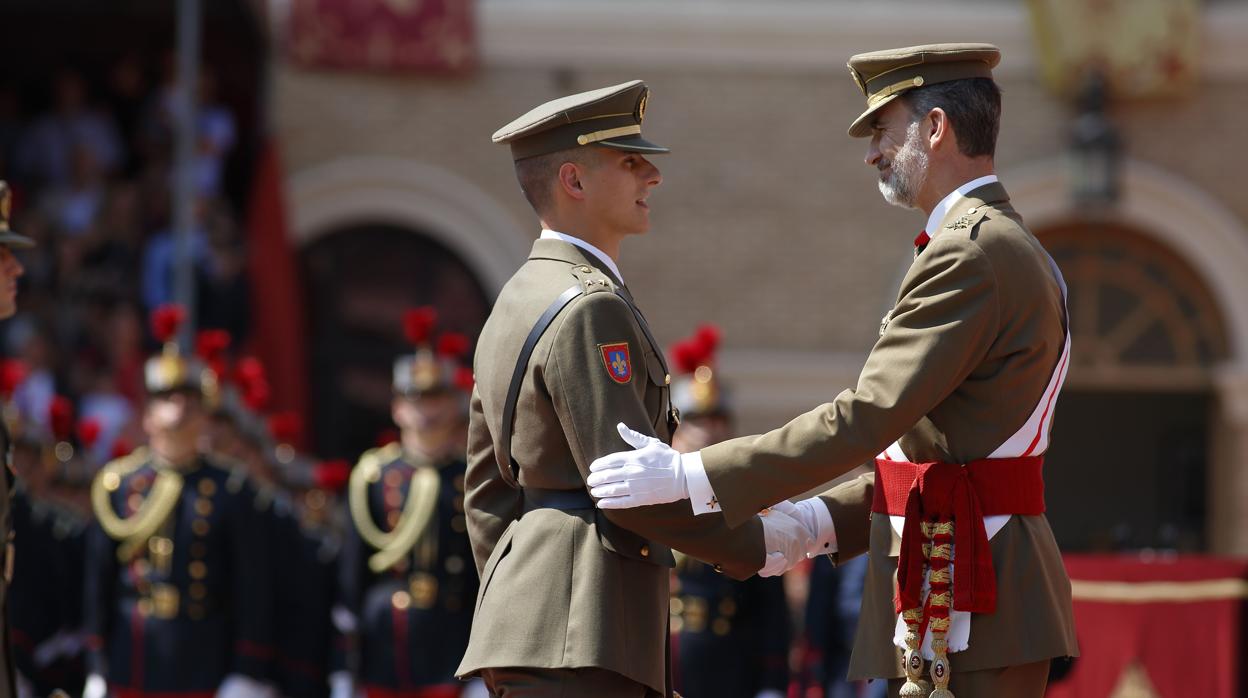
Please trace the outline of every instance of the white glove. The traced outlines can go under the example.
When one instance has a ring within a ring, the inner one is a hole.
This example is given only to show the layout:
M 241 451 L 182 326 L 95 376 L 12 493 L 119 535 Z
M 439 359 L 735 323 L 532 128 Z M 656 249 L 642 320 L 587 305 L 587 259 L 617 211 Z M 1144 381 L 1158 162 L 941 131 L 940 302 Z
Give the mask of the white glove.
M 768 555 L 763 568 L 757 573 L 761 577 L 776 576 L 785 572 L 807 559 L 807 551 L 813 546 L 814 534 L 798 519 L 791 515 L 797 512 L 791 503 L 783 502 L 760 514 L 763 526 L 765 549 Z
M 811 497 L 794 503 L 784 502 L 778 505 L 787 514 L 799 520 L 811 533 L 813 538 L 811 547 L 807 551 L 807 556 L 812 558 L 821 554 L 837 553 L 837 541 L 831 515 L 825 503 L 817 497 Z
M 667 503 L 686 499 L 689 495 L 680 453 L 657 439 L 634 431 L 620 422 L 616 427 L 622 439 L 637 450 L 612 453 L 594 460 L 590 466 L 590 474 L 587 480 L 591 495 L 600 499 L 597 506 L 603 509 L 618 509 Z
M 355 693 L 353 680 L 349 671 L 337 671 L 330 674 L 328 678 L 330 689 L 330 698 L 354 698 Z
M 467 681 L 460 694 L 460 698 L 489 698 L 490 694 L 483 680 L 479 678 L 472 678 Z
M 90 674 L 86 680 L 83 692 L 83 698 L 105 698 L 108 694 L 107 682 L 102 675 L 96 674 Z
M 216 698 L 276 698 L 276 692 L 273 687 L 242 674 L 230 674 L 225 677 L 217 691 Z

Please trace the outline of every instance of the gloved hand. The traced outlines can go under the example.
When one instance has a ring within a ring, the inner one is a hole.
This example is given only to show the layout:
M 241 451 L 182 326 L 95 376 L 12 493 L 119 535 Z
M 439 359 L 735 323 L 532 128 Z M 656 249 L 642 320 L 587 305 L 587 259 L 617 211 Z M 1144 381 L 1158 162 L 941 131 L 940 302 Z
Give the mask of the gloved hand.
M 472 678 L 467 681 L 460 694 L 460 698 L 490 698 L 490 693 L 483 680 L 479 678 Z
M 799 520 L 811 533 L 813 538 L 811 547 L 807 551 L 807 557 L 814 557 L 818 555 L 836 552 L 836 539 L 831 517 L 826 504 L 817 497 L 811 497 L 794 503 L 784 502 L 778 505 L 787 514 Z
M 355 691 L 354 684 L 351 674 L 347 671 L 336 671 L 330 674 L 328 680 L 330 688 L 330 698 L 354 698 Z
M 623 440 L 637 450 L 612 453 L 594 460 L 590 466 L 590 474 L 587 480 L 591 495 L 599 499 L 598 507 L 604 509 L 619 509 L 673 502 L 688 498 L 688 490 L 680 453 L 657 439 L 632 430 L 620 422 L 616 428 Z
M 786 501 L 759 514 L 763 525 L 765 549 L 768 555 L 763 567 L 758 573 L 760 577 L 777 576 L 786 572 L 807 558 L 807 552 L 813 545 L 814 535 L 801 520 L 792 515 L 798 513 L 795 507 Z
M 103 676 L 98 674 L 90 674 L 86 680 L 83 693 L 83 698 L 105 698 L 108 694 L 107 682 Z
M 216 698 L 276 698 L 276 692 L 271 686 L 242 674 L 230 674 L 225 677 L 217 691 Z

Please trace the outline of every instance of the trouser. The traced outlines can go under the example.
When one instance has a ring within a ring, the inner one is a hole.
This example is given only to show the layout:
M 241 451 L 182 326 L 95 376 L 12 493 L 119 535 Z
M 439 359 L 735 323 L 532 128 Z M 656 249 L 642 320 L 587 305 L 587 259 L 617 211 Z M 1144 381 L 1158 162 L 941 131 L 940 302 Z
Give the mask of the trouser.
M 1023 665 L 967 672 L 952 672 L 949 689 L 957 698 L 1043 698 L 1047 684 L 1050 664 L 1049 659 Z M 897 698 L 905 679 L 894 679 L 889 681 L 888 698 Z
M 591 667 L 571 669 L 510 668 L 481 669 L 481 674 L 493 698 L 578 698 L 591 696 L 595 698 L 661 698 L 662 694 L 612 671 Z

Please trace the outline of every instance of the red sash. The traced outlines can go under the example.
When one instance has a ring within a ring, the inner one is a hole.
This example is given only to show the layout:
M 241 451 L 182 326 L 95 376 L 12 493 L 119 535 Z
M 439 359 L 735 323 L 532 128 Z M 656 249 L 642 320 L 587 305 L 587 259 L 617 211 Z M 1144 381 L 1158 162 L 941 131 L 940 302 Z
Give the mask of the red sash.
M 983 517 L 997 515 L 1039 515 L 1045 512 L 1042 469 L 1044 456 L 976 460 L 963 466 L 940 462 L 917 464 L 877 458 L 872 512 L 905 517 L 897 575 L 898 589 L 895 605 L 898 611 L 920 607 L 926 560 L 921 523 L 953 522 L 954 561 L 953 606 L 956 610 L 979 613 L 993 613 L 996 605 L 995 574 Z

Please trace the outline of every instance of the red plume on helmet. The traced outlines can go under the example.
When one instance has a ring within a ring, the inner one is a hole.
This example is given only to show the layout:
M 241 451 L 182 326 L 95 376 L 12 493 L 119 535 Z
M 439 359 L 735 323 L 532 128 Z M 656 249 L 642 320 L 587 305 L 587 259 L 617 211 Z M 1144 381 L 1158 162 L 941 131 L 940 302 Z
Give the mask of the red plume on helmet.
M 77 426 L 77 435 L 80 445 L 84 448 L 89 449 L 93 447 L 100 437 L 102 429 L 100 422 L 97 419 L 91 418 L 80 420 Z
M 156 308 L 151 315 L 151 328 L 153 336 L 161 343 L 168 343 L 175 339 L 179 329 L 186 318 L 186 311 L 183 305 L 177 304 L 165 304 Z
M 74 429 L 74 407 L 72 402 L 65 396 L 56 395 L 52 400 L 49 406 L 49 425 L 54 438 L 59 442 L 68 441 L 72 436 Z
M 435 308 L 431 306 L 422 306 L 406 312 L 403 319 L 403 325 L 406 338 L 412 345 L 417 346 L 427 344 L 431 336 L 433 327 L 437 320 L 437 313 Z
M 455 380 L 455 385 L 465 392 L 471 393 L 475 385 L 475 376 L 472 369 L 466 366 L 461 366 L 456 369 Z
M 303 424 L 301 416 L 296 412 L 289 411 L 272 414 L 268 419 L 270 433 L 279 444 L 296 444 L 301 440 L 303 433 Z
M 346 460 L 327 460 L 317 465 L 314 472 L 314 481 L 317 488 L 331 492 L 341 492 L 349 481 L 351 466 Z
M 680 341 L 673 345 L 671 349 L 672 357 L 678 371 L 682 373 L 693 373 L 699 366 L 709 366 L 714 363 L 715 353 L 720 343 L 721 333 L 715 325 L 705 324 L 698 328 L 692 336 Z
M 449 358 L 456 359 L 460 358 L 468 351 L 470 344 L 468 337 L 460 333 L 450 332 L 446 332 L 438 337 L 436 348 L 438 355 Z
M 271 396 L 270 388 L 264 366 L 260 360 L 252 356 L 247 356 L 239 359 L 234 369 L 234 380 L 238 387 L 240 396 L 244 404 L 250 409 L 257 412 L 263 411 L 267 405 Z
M 16 359 L 5 359 L 0 362 L 0 398 L 7 400 L 11 399 L 17 387 L 24 381 L 28 374 L 28 369 L 25 363 Z
M 196 338 L 196 353 L 217 376 L 225 376 L 227 371 L 225 353 L 231 344 L 232 338 L 227 331 L 219 329 L 207 329 L 199 332 Z
M 699 348 L 703 364 L 709 365 L 714 362 L 715 353 L 718 348 L 721 337 L 721 332 L 715 325 L 709 324 L 703 324 L 696 331 L 693 339 Z

